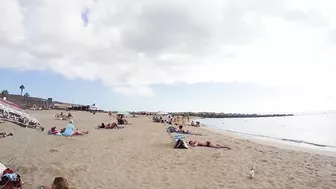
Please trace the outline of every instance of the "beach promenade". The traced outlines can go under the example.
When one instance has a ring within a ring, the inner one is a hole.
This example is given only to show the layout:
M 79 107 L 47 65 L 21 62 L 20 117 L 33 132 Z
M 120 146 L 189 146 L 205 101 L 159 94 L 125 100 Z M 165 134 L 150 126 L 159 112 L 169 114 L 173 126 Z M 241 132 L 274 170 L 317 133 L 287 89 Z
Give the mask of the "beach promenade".
M 18 168 L 27 189 L 34 189 L 40 185 L 50 185 L 55 177 L 62 176 L 66 178 L 72 186 L 78 189 L 194 189 L 214 189 L 218 188 L 241 189 L 329 189 L 336 188 L 336 158 L 334 157 L 304 152 L 286 150 L 212 132 L 210 130 L 186 126 L 185 129 L 204 134 L 201 136 L 188 135 L 186 140 L 210 141 L 229 146 L 233 150 L 219 149 L 214 149 L 202 147 L 187 149 L 174 149 L 172 141 L 167 132 L 164 124 L 151 122 L 151 117 L 143 116 L 132 118 L 127 118 L 133 125 L 126 125 L 124 129 L 115 129 L 111 130 L 95 129 L 98 124 L 111 122 L 112 118 L 105 114 L 98 113 L 94 115 L 87 112 L 71 112 L 76 128 L 90 131 L 88 135 L 72 137 L 55 136 L 47 135 L 47 130 L 54 126 L 61 128 L 66 127 L 67 121 L 54 120 L 54 115 L 60 112 L 52 111 L 38 111 L 29 113 L 38 119 L 45 127 L 45 132 L 40 132 L 33 129 L 23 128 L 13 124 L 5 123 L 0 124 L 0 132 L 12 132 L 14 136 L 0 139 L 0 161 L 4 163 L 17 155 L 17 161 L 14 165 Z M 252 166 L 255 170 L 255 177 L 250 179 L 248 174 Z

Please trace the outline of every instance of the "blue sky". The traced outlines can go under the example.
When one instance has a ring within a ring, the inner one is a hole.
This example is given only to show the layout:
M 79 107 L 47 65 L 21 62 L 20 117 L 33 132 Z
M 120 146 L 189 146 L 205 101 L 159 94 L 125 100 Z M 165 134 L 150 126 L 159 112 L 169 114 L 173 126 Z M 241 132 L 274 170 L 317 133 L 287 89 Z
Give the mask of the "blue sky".
M 213 83 L 193 84 L 169 85 L 157 85 L 153 87 L 155 95 L 150 97 L 125 95 L 115 92 L 98 81 L 91 81 L 79 79 L 68 79 L 61 75 L 48 71 L 21 71 L 10 69 L 0 69 L 1 73 L 1 80 L 6 81 L 1 84 L 1 90 L 7 89 L 10 93 L 20 94 L 19 86 L 23 84 L 26 88 L 25 92 L 27 92 L 32 96 L 46 98 L 50 97 L 56 100 L 72 103 L 87 104 L 95 103 L 99 106 L 107 110 L 136 110 L 157 111 L 161 110 L 166 111 L 205 111 L 228 112 L 236 112 L 247 113 L 258 112 L 262 113 L 267 112 L 281 112 L 302 111 L 302 109 L 296 109 L 289 105 L 292 101 L 281 103 L 283 106 L 275 102 L 286 100 L 287 96 L 284 92 L 275 88 L 252 84 L 253 83 L 237 83 L 217 84 Z M 296 99 L 296 96 L 290 93 L 289 95 Z M 308 108 L 305 110 L 315 110 Z
M 49 71 L 21 71 L 10 69 L 1 69 L 1 80 L 6 81 L 2 83 L 1 90 L 7 89 L 10 93 L 20 94 L 19 86 L 23 84 L 26 88 L 25 92 L 27 92 L 32 96 L 47 98 L 50 97 L 54 99 L 71 103 L 90 104 L 95 103 L 103 108 L 113 110 L 143 110 L 156 111 L 160 110 L 175 111 L 189 111 L 196 110 L 200 111 L 205 110 L 209 111 L 230 110 L 243 111 L 249 107 L 253 101 L 258 100 L 264 95 L 272 95 L 272 91 L 266 87 L 254 86 L 250 84 L 235 83 L 227 84 L 213 84 L 209 83 L 186 85 L 169 85 L 154 86 L 155 96 L 150 97 L 132 96 L 122 95 L 114 92 L 107 87 L 102 85 L 100 81 L 90 81 L 78 79 L 66 79 L 61 75 L 53 73 Z M 224 108 L 218 108 L 219 103 Z
M 0 11 L 0 79 L 5 81 L 0 87 L 19 94 L 18 86 L 23 84 L 32 96 L 51 97 L 63 101 L 85 104 L 95 103 L 105 109 L 118 110 L 208 111 L 227 112 L 279 112 L 334 110 L 336 106 L 335 72 L 336 68 L 336 16 L 330 2 L 277 0 L 271 2 L 263 0 L 250 1 L 246 0 L 236 1 L 226 0 L 196 1 L 191 4 L 187 1 L 173 0 L 132 0 L 122 1 L 118 0 L 100 1 L 92 0 L 54 1 L 36 0 L 32 1 L 4 0 L 1 7 L 6 7 L 6 11 Z

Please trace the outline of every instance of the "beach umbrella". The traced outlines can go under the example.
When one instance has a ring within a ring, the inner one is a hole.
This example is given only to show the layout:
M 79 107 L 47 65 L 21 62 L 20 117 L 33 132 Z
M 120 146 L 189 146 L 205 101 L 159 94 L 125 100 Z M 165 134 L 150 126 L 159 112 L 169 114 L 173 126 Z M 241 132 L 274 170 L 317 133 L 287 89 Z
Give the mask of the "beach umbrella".
M 125 111 L 118 111 L 117 114 L 128 115 L 129 115 L 129 113 Z

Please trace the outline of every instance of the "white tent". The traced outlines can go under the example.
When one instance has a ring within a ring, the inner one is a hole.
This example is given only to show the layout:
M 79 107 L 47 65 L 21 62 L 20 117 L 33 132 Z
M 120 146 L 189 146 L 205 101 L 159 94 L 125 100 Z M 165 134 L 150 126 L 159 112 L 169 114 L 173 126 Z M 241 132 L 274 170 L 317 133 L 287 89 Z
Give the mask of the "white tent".
M 100 108 L 99 107 L 94 105 L 90 105 L 89 110 L 92 111 L 96 111 Z
M 168 115 L 170 113 L 166 112 L 161 111 L 157 112 L 157 115 Z

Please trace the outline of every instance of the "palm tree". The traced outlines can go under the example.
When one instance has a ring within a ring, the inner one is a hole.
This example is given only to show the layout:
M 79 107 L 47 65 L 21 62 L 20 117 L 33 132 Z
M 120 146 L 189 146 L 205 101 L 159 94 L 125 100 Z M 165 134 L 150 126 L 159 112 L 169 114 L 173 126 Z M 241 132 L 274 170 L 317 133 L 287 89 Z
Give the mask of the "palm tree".
M 7 97 L 9 93 L 8 90 L 2 90 L 1 95 L 2 99 L 4 97 Z
M 25 103 L 26 109 L 28 105 L 27 106 L 28 102 L 28 97 L 30 96 L 29 93 L 25 93 L 24 96 Z
M 22 85 L 19 87 L 21 91 L 21 97 L 23 94 L 23 90 L 24 92 L 25 87 L 26 86 Z

